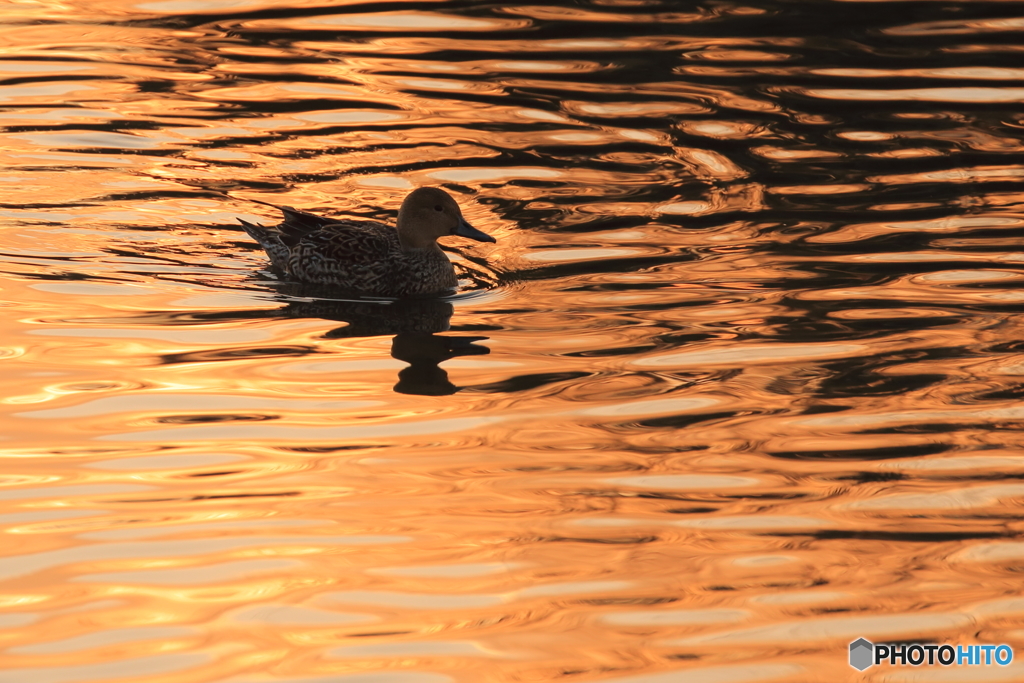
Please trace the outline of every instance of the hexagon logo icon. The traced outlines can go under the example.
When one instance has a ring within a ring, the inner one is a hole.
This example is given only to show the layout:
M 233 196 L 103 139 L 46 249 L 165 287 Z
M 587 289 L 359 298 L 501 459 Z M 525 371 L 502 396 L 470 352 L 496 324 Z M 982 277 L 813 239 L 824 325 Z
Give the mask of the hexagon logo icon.
M 873 665 L 873 651 L 874 645 L 863 637 L 849 643 L 849 662 L 850 666 L 860 671 L 863 671 Z

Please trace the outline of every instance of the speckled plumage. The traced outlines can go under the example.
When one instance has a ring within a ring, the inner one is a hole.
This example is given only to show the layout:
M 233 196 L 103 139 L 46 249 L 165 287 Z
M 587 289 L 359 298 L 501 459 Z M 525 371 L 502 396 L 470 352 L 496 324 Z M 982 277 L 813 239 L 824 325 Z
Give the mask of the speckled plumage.
M 276 227 L 262 226 L 240 220 L 245 231 L 263 247 L 275 267 L 290 278 L 302 282 L 335 287 L 344 292 L 375 296 L 402 297 L 443 293 L 454 289 L 458 283 L 452 264 L 436 242 L 437 237 L 452 234 L 493 242 L 493 238 L 471 227 L 462 217 L 457 204 L 447 193 L 435 188 L 422 188 L 411 193 L 402 206 L 396 228 L 378 222 L 346 219 L 338 220 L 321 217 L 287 207 L 278 207 L 284 214 L 284 221 Z

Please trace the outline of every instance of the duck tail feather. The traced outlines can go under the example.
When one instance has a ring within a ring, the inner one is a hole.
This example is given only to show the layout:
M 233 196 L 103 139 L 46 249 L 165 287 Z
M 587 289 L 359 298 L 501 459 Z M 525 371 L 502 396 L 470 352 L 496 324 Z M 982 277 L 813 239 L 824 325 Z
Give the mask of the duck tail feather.
M 323 217 L 287 206 L 279 206 L 277 207 L 284 215 L 284 220 L 278 227 L 283 234 L 286 241 L 298 242 L 303 236 L 336 222 L 338 220 Z
M 276 209 L 284 215 L 284 219 L 275 229 L 280 235 L 282 240 L 289 246 L 294 246 L 306 235 L 328 225 L 338 222 L 338 219 L 326 218 L 285 205 L 279 205 L 259 199 L 248 199 L 252 201 Z
M 276 268 L 287 270 L 286 266 L 290 253 L 290 249 L 283 241 L 280 233 L 276 227 L 269 227 L 249 222 L 239 218 L 238 220 L 247 234 L 260 244 L 269 256 L 272 263 Z

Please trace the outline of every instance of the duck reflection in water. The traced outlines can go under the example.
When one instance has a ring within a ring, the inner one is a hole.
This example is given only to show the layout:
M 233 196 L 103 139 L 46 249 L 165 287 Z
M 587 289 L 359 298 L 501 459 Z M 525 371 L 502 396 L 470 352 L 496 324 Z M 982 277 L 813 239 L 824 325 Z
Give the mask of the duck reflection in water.
M 284 295 L 311 299 L 307 301 L 294 301 L 274 313 L 300 318 L 321 318 L 349 323 L 329 331 L 323 336 L 333 339 L 393 335 L 391 356 L 410 365 L 398 372 L 398 381 L 394 388 L 397 393 L 438 396 L 453 394 L 461 389 L 451 383 L 445 370 L 438 364 L 457 356 L 490 354 L 489 348 L 475 343 L 488 338 L 483 336 L 443 336 L 436 333 L 449 330 L 454 308 L 447 300 L 432 298 L 409 298 L 390 301 L 364 301 L 331 299 L 323 286 L 283 283 L 278 288 Z

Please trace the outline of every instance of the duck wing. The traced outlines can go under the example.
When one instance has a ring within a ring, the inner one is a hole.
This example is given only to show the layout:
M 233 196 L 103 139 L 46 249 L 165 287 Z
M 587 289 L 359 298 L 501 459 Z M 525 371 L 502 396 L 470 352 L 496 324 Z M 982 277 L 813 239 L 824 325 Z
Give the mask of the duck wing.
M 271 258 L 276 266 L 283 267 L 289 256 L 289 252 L 305 238 L 331 226 L 326 232 L 313 238 L 314 242 L 328 244 L 333 241 L 344 242 L 351 238 L 358 242 L 367 242 L 365 251 L 376 252 L 372 246 L 373 234 L 366 235 L 365 227 L 369 226 L 388 227 L 377 222 L 324 217 L 284 205 L 278 205 L 260 200 L 250 200 L 282 211 L 283 219 L 279 224 L 272 226 L 249 223 L 242 219 L 237 219 L 249 235 L 258 241 Z
M 397 232 L 394 228 L 380 223 L 365 221 L 342 220 L 330 222 L 303 235 L 292 251 L 313 251 L 320 257 L 338 263 L 346 263 L 356 265 L 386 264 L 400 255 L 401 248 Z
M 307 233 L 291 248 L 286 269 L 292 277 L 302 281 L 340 286 L 369 293 L 384 292 L 405 278 L 405 265 L 397 232 L 394 228 L 378 223 L 358 221 L 337 221 Z
M 282 211 L 284 219 L 277 227 L 282 236 L 282 240 L 289 246 L 294 246 L 304 237 L 329 225 L 348 222 L 334 218 L 327 218 L 286 206 L 279 206 L 278 209 Z

